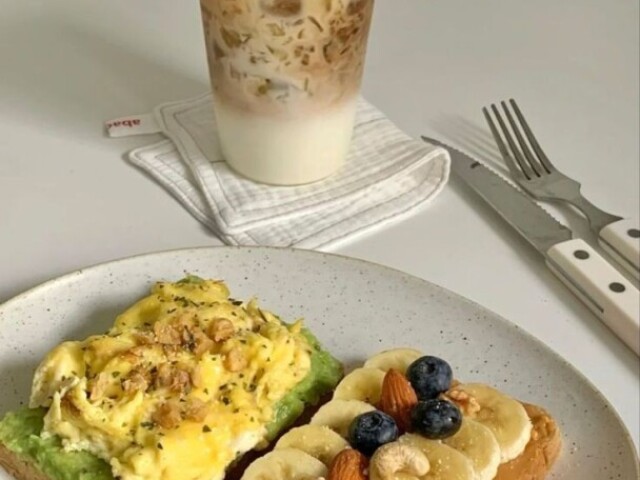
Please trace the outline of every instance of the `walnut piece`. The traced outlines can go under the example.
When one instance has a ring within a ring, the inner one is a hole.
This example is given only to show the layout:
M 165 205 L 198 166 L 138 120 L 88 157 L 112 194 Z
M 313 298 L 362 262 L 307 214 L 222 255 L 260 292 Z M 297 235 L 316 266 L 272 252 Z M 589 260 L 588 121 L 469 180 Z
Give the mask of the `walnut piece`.
M 237 372 L 243 370 L 247 365 L 247 360 L 243 352 L 240 348 L 236 347 L 229 351 L 226 356 L 224 360 L 224 364 L 227 369 L 232 372 Z
M 155 339 L 153 334 L 150 332 L 138 332 L 134 333 L 133 337 L 137 342 L 140 345 L 151 345 L 155 343 Z
M 158 366 L 157 370 L 156 381 L 156 387 L 159 388 L 164 387 L 168 387 L 171 383 L 172 366 L 168 363 L 163 363 Z
M 155 323 L 153 328 L 156 336 L 157 341 L 161 344 L 166 345 L 180 345 L 182 342 L 181 333 L 180 329 L 173 325 L 162 324 L 160 323 Z
M 173 361 L 177 360 L 179 356 L 182 351 L 182 349 L 180 345 L 162 345 L 163 354 L 166 356 L 169 361 Z
M 139 363 L 144 354 L 145 349 L 145 345 L 139 345 L 131 348 L 125 351 L 121 355 L 122 359 L 130 363 L 135 364 Z
M 181 369 L 176 369 L 173 373 L 169 387 L 172 391 L 181 393 L 185 393 L 190 389 L 191 385 L 191 378 L 189 372 L 185 370 Z
M 182 420 L 179 403 L 173 402 L 167 402 L 160 405 L 155 411 L 152 416 L 152 420 L 163 428 L 168 429 L 177 428 Z
M 442 398 L 457 405 L 465 417 L 474 418 L 481 408 L 476 398 L 464 391 L 456 388 L 453 388 L 442 394 Z
M 194 347 L 193 352 L 197 357 L 200 357 L 206 353 L 212 350 L 215 345 L 214 341 L 207 336 L 200 328 L 195 328 L 192 334 L 193 338 L 193 343 Z
M 201 400 L 196 398 L 192 398 L 187 402 L 184 413 L 185 419 L 190 420 L 197 422 L 203 422 L 206 417 L 208 412 L 208 408 L 207 403 Z
M 128 376 L 123 380 L 122 385 L 123 390 L 127 393 L 144 392 L 148 389 L 150 382 L 150 376 L 148 372 L 138 368 L 136 368 L 130 372 Z
M 179 393 L 185 393 L 190 389 L 192 384 L 190 373 L 186 370 L 168 363 L 163 363 L 158 367 L 155 384 L 157 388 L 169 388 L 171 391 Z
M 217 319 L 212 321 L 208 327 L 207 332 L 208 336 L 216 342 L 221 342 L 227 340 L 233 336 L 235 332 L 234 324 L 229 320 L 225 319 Z

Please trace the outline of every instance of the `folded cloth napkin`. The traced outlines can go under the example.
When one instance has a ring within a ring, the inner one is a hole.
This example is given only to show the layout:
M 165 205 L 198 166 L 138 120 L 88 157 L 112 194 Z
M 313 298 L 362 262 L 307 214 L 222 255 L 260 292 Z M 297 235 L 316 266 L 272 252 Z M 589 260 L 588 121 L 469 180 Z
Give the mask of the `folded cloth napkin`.
M 151 115 L 132 116 L 107 122 L 107 132 L 114 137 L 161 132 L 169 139 L 129 152 L 130 161 L 150 175 L 181 202 L 192 215 L 210 229 L 225 243 L 232 245 L 292 246 L 311 249 L 326 249 L 369 229 L 400 218 L 431 199 L 442 190 L 448 178 L 450 161 L 447 151 L 411 138 L 402 132 L 380 112 L 364 100 L 359 101 L 353 141 L 346 165 L 338 172 L 326 180 L 303 186 L 273 186 L 256 183 L 237 174 L 224 162 L 218 143 L 211 94 L 206 94 L 193 99 L 159 105 Z

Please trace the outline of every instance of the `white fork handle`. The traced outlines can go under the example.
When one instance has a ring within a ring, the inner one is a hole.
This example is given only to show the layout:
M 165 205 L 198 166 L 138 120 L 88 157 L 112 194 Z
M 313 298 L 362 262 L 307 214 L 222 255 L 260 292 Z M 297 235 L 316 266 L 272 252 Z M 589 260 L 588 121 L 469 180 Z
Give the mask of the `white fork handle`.
M 551 270 L 624 342 L 638 355 L 640 355 L 640 291 L 582 239 L 574 239 L 554 245 L 547 253 L 547 263 Z
M 599 236 L 599 242 L 603 249 L 635 277 L 636 279 L 640 279 L 640 229 L 638 226 L 639 222 L 635 222 L 629 219 L 623 219 L 607 226 L 600 231 Z

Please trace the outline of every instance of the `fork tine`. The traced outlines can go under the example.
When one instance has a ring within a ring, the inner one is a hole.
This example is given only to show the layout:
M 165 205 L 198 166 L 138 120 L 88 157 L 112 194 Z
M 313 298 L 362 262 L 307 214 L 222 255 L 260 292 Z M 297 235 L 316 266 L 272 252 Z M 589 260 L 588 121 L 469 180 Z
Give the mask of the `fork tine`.
M 522 171 L 510 154 L 507 147 L 502 139 L 494 122 L 487 108 L 483 107 L 482 111 L 488 124 L 499 150 L 503 159 L 506 163 L 512 175 L 517 178 L 525 177 Z
M 535 152 L 542 165 L 549 174 L 556 170 L 538 143 L 536 138 L 525 119 L 514 99 L 510 99 L 510 103 L 518 119 L 524 130 L 528 140 Z
M 515 143 L 512 136 L 503 120 L 501 115 L 495 104 L 491 104 L 491 108 L 494 115 L 498 121 L 503 134 L 507 141 L 514 157 L 520 168 L 524 173 L 525 177 L 529 180 L 537 176 L 530 166 L 525 160 Z
M 532 169 L 537 176 L 540 176 L 545 173 L 544 169 L 537 159 L 533 155 L 529 147 L 523 137 L 518 126 L 515 122 L 507 105 L 506 102 L 502 101 L 501 105 L 506 116 L 512 131 L 515 135 L 521 150 Z

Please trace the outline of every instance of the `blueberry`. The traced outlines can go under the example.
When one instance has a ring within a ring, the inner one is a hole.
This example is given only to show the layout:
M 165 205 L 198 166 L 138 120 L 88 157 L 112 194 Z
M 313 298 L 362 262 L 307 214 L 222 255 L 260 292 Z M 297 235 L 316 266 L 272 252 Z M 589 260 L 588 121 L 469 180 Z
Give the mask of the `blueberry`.
M 413 430 L 421 435 L 430 439 L 441 439 L 449 437 L 457 433 L 461 426 L 462 420 L 462 415 L 458 407 L 450 402 L 442 400 L 433 399 L 420 402 L 413 408 L 411 418 Z
M 351 446 L 365 455 L 370 456 L 374 453 L 376 449 L 385 444 L 395 441 L 399 435 L 399 430 L 395 421 L 392 417 L 380 411 L 372 411 L 364 414 L 360 415 L 353 420 L 349 428 L 348 439 Z
M 430 356 L 425 356 L 418 359 L 411 364 L 407 370 L 407 377 L 420 400 L 427 400 L 436 398 L 439 394 L 448 390 L 451 385 L 453 374 L 450 365 L 445 361 L 439 358 Z

